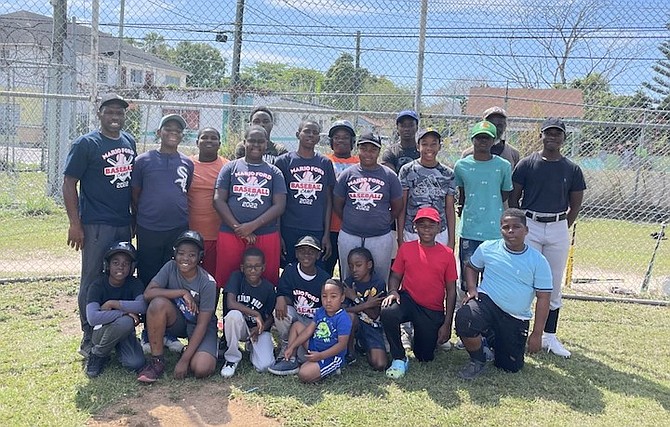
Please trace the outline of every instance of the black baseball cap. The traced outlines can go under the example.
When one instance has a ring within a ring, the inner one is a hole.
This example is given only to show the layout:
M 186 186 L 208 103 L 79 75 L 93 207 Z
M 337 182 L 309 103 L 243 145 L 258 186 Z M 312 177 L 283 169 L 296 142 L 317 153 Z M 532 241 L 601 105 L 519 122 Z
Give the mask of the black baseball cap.
M 366 143 L 369 143 L 379 148 L 383 147 L 382 146 L 382 143 L 380 138 L 376 135 L 370 132 L 368 132 L 363 134 L 358 138 L 357 145 L 359 146 Z
M 419 117 L 415 110 L 403 110 L 398 113 L 396 119 L 396 124 L 402 119 L 405 117 L 409 117 L 413 119 L 418 123 L 419 121 Z
M 416 135 L 416 139 L 417 143 L 425 136 L 429 134 L 432 134 L 436 136 L 439 142 L 441 142 L 441 134 L 436 130 L 432 128 L 428 128 L 418 131 Z
M 120 105 L 124 108 L 128 108 L 129 104 L 124 98 L 119 95 L 115 93 L 107 93 L 101 97 L 101 100 L 98 108 L 102 108 L 104 106 L 115 103 Z
M 543 132 L 548 129 L 552 128 L 556 128 L 562 130 L 565 134 L 566 132 L 566 127 L 564 122 L 559 118 L 553 117 L 548 117 L 543 123 L 541 128 L 541 132 Z

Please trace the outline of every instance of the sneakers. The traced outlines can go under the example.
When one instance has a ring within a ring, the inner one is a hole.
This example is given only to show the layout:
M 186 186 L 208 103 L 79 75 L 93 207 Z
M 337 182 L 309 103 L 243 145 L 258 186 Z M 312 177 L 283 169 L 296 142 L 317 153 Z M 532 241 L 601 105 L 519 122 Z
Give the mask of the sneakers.
M 164 345 L 171 351 L 176 353 L 181 354 L 184 348 L 184 344 L 179 341 L 176 337 L 172 335 L 166 334 L 164 337 L 163 342 L 164 340 Z
M 442 350 L 447 351 L 451 350 L 453 346 L 453 344 L 449 341 L 447 341 L 445 342 L 439 346 Z
M 466 348 L 465 347 L 461 339 L 459 338 L 456 343 L 455 343 L 453 347 L 458 350 L 462 350 Z
M 394 379 L 398 379 L 402 378 L 405 374 L 408 368 L 408 359 L 406 358 L 403 360 L 397 359 L 393 360 L 392 364 L 385 372 L 387 377 Z
M 152 383 L 157 381 L 164 371 L 164 363 L 157 358 L 153 358 L 140 372 L 137 378 L 138 381 L 145 383 Z
M 288 359 L 282 358 L 276 361 L 273 365 L 268 368 L 268 371 L 273 374 L 282 376 L 289 375 L 293 375 L 298 373 L 299 369 L 299 365 L 295 358 Z
M 557 338 L 555 334 L 551 333 L 543 333 L 542 338 L 542 348 L 550 352 L 562 357 L 568 358 L 571 356 L 571 352 L 566 349 L 560 342 Z
M 483 373 L 486 367 L 485 362 L 470 359 L 462 368 L 458 373 L 458 375 L 461 379 L 468 380 L 473 380 Z
M 348 352 L 345 356 L 345 365 L 348 366 L 355 364 L 357 361 L 357 357 L 355 353 L 356 352 Z
M 94 378 L 100 375 L 104 369 L 107 359 L 106 357 L 102 357 L 95 354 L 91 352 L 88 357 L 86 365 L 85 370 L 86 375 L 90 378 Z
M 220 372 L 221 376 L 224 378 L 228 378 L 232 377 L 235 373 L 238 363 L 236 362 L 230 362 L 226 361 Z

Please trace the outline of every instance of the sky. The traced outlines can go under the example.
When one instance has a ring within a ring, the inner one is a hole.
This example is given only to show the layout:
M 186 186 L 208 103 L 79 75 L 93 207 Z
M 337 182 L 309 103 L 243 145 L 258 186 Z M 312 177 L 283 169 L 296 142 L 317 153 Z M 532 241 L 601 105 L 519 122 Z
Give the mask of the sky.
M 584 76 L 595 62 L 600 69 L 612 61 L 618 65 L 612 74 L 611 87 L 617 93 L 632 93 L 652 77 L 651 66 L 662 57 L 656 46 L 670 38 L 670 32 L 664 25 L 670 21 L 670 0 L 637 0 L 633 9 L 628 0 L 559 0 L 552 2 L 537 0 L 429 0 L 423 83 L 424 95 L 461 92 L 473 82 L 483 82 L 496 87 L 514 86 L 500 69 L 516 64 L 523 68 L 540 69 L 546 62 L 547 51 L 539 46 L 550 41 L 548 22 L 560 19 L 561 11 L 589 10 L 581 19 L 588 31 L 588 39 L 577 47 L 567 67 L 567 80 Z M 413 89 L 416 80 L 420 8 L 420 0 L 245 0 L 242 67 L 253 65 L 256 61 L 277 62 L 324 71 L 343 53 L 355 54 L 356 31 L 361 31 L 361 65 L 377 75 L 384 75 L 399 85 Z M 149 31 L 160 33 L 170 43 L 186 40 L 210 43 L 220 50 L 227 64 L 231 63 L 236 0 L 217 2 L 207 0 L 125 0 L 125 36 L 140 38 Z M 100 22 L 102 31 L 118 34 L 120 0 L 101 3 Z M 49 1 L 26 0 L 18 4 L 11 2 L 0 3 L 0 14 L 22 9 L 46 15 L 53 14 Z M 68 1 L 68 18 L 75 16 L 79 22 L 90 22 L 91 1 Z M 228 43 L 214 42 L 215 31 L 228 31 Z

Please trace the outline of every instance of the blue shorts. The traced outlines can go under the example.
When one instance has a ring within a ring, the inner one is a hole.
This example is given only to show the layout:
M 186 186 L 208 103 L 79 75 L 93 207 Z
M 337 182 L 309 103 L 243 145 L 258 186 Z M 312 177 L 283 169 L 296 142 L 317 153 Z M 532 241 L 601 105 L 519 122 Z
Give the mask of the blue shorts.
M 339 356 L 334 356 L 329 358 L 324 359 L 317 362 L 319 366 L 321 378 L 324 378 L 334 373 L 343 366 L 343 358 Z
M 356 334 L 356 338 L 363 349 L 366 351 L 373 349 L 377 349 L 386 350 L 384 339 L 383 327 L 375 327 L 360 320 Z

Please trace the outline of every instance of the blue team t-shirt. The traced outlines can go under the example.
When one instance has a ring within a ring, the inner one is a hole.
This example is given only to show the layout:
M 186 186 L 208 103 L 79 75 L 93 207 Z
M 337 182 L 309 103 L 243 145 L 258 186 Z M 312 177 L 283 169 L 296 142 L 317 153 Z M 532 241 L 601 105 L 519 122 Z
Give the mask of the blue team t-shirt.
M 402 190 L 400 182 L 397 176 L 390 168 L 381 165 L 373 170 L 365 170 L 358 164 L 348 168 L 339 176 L 334 191 L 335 196 L 345 199 L 342 222 L 342 230 L 349 234 L 362 237 L 371 237 L 385 235 L 391 231 L 392 218 L 390 209 L 392 200 L 402 198 Z
M 131 135 L 122 131 L 118 139 L 107 138 L 98 129 L 78 138 L 73 142 L 66 160 L 64 175 L 73 177 L 79 180 L 79 213 L 83 224 L 104 224 L 119 227 L 129 225 L 131 221 L 130 205 L 131 201 L 131 174 L 136 155 L 136 146 L 135 141 Z
M 474 253 L 470 259 L 470 263 L 477 269 L 486 269 L 478 291 L 489 296 L 496 305 L 513 317 L 523 320 L 528 320 L 532 317 L 531 306 L 536 291 L 552 292 L 552 277 L 550 267 L 545 257 L 537 250 L 527 245 L 524 251 L 518 253 L 508 250 L 503 239 L 484 241 Z
M 162 153 L 158 150 L 152 150 L 137 156 L 132 176 L 132 187 L 141 189 L 137 209 L 137 224 L 146 229 L 154 231 L 165 231 L 179 228 L 188 227 L 188 200 L 187 191 L 190 186 L 193 176 L 194 168 L 193 162 L 186 156 L 181 153 Z
M 414 233 L 413 222 L 418 210 L 423 207 L 433 207 L 440 213 L 440 231 L 444 231 L 447 227 L 447 222 L 445 206 L 447 196 L 454 196 L 456 192 L 455 187 L 453 170 L 439 163 L 434 167 L 427 167 L 422 165 L 419 160 L 415 160 L 402 166 L 398 175 L 403 190 L 408 190 L 404 228 L 406 232 Z
M 276 301 L 276 295 L 274 286 L 266 279 L 262 279 L 258 285 L 254 286 L 249 283 L 241 271 L 234 271 L 231 275 L 224 289 L 226 294 L 235 294 L 237 302 L 260 313 L 263 322 L 267 321 L 272 315 Z M 249 328 L 253 328 L 257 325 L 256 318 L 252 316 L 244 315 L 245 320 Z
M 338 310 L 332 317 L 327 315 L 325 308 L 321 307 L 316 310 L 313 320 L 316 324 L 316 328 L 312 336 L 309 341 L 308 348 L 310 351 L 321 352 L 329 349 L 338 343 L 339 336 L 350 335 L 352 324 L 347 312 L 343 309 Z M 343 359 L 347 351 L 346 347 L 336 355 Z
M 285 211 L 280 222 L 284 226 L 318 232 L 323 232 L 326 205 L 328 192 L 332 192 L 332 188 L 336 182 L 333 164 L 331 160 L 316 152 L 313 158 L 303 158 L 296 152 L 289 152 L 276 159 L 275 164 L 283 173 L 288 193 Z
M 289 263 L 283 271 L 277 287 L 277 297 L 282 296 L 287 298 L 294 307 L 299 315 L 312 318 L 316 310 L 322 306 L 321 297 L 321 290 L 325 282 L 330 278 L 329 274 L 317 266 L 315 277 L 309 280 L 304 279 L 298 270 L 299 263 Z
M 282 173 L 276 166 L 263 162 L 259 164 L 251 164 L 246 162 L 243 157 L 225 164 L 219 173 L 216 184 L 216 189 L 224 189 L 228 191 L 228 197 L 226 201 L 233 215 L 238 222 L 243 223 L 249 222 L 257 218 L 271 208 L 274 194 L 286 194 L 286 187 Z M 262 226 L 255 231 L 256 235 L 269 234 L 278 231 L 278 220 Z M 227 233 L 231 233 L 234 231 L 223 221 L 220 230 Z
M 504 209 L 501 191 L 512 191 L 511 166 L 507 160 L 495 155 L 488 161 L 475 160 L 472 154 L 457 161 L 454 168 L 455 180 L 455 185 L 464 189 L 465 195 L 465 201 L 458 227 L 458 234 L 463 238 L 480 241 L 496 239 L 501 238 L 500 225 L 500 218 Z

